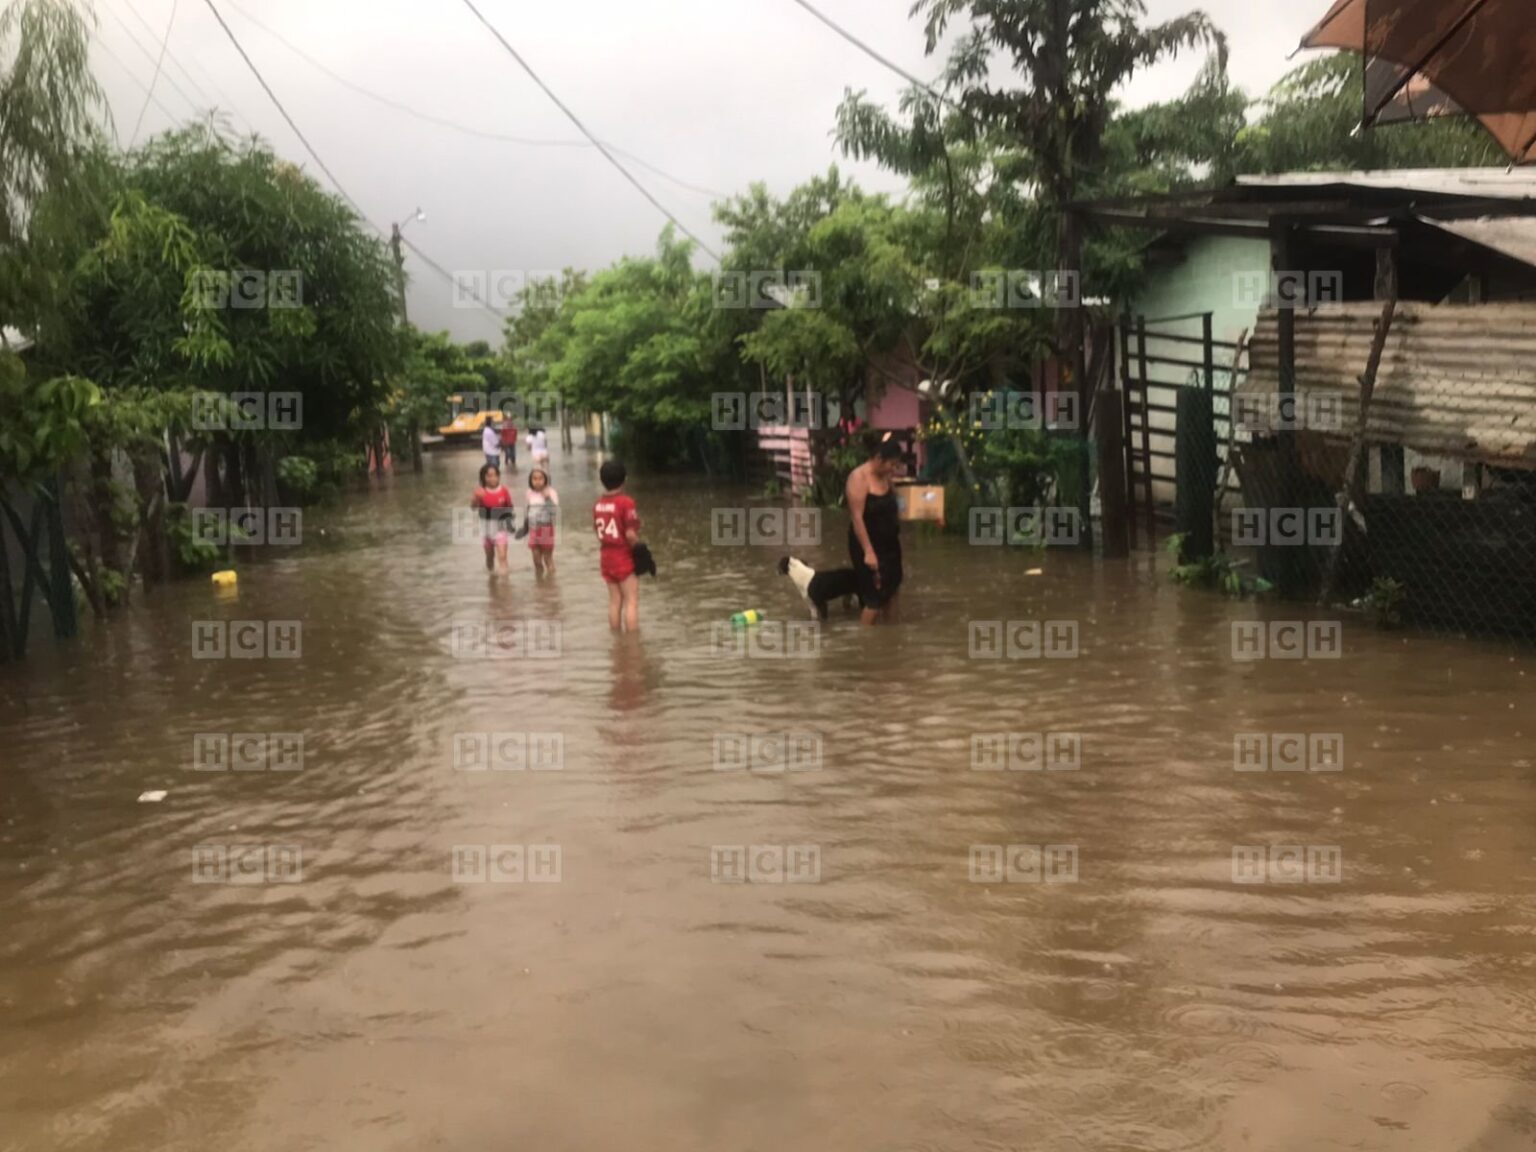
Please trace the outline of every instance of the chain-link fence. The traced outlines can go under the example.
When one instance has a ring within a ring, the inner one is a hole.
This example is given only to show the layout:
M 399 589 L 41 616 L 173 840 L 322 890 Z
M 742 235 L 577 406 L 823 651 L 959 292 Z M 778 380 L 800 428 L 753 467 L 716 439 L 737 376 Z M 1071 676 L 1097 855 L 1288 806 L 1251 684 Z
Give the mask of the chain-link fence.
M 1354 606 L 1380 623 L 1536 642 L 1536 358 L 1536 307 L 1529 305 L 1452 306 L 1400 305 L 1391 314 L 1362 420 L 1362 391 L 1382 310 L 1381 304 L 1334 306 L 1295 316 L 1295 390 L 1281 391 L 1275 315 L 1262 316 L 1254 341 L 1252 373 L 1233 396 L 1234 462 L 1242 499 L 1228 502 L 1220 518 L 1227 549 L 1253 558 L 1258 576 L 1283 596 Z

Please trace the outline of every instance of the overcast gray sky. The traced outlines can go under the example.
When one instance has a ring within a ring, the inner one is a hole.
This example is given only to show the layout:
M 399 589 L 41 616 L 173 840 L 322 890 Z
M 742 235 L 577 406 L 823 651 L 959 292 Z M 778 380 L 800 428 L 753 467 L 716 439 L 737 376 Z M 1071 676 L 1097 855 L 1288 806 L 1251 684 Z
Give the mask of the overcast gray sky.
M 650 252 L 665 219 L 592 148 L 565 145 L 581 136 L 458 0 L 213 0 L 310 142 L 371 219 L 383 228 L 422 207 L 428 219 L 408 225 L 406 235 L 446 269 L 464 273 L 601 267 L 623 254 Z M 836 162 L 869 189 L 899 191 L 890 175 L 839 157 L 829 136 L 835 108 L 848 87 L 891 103 L 905 83 L 788 0 L 476 0 L 481 10 L 598 137 L 700 189 L 733 193 L 760 179 L 778 194 Z M 95 64 L 125 145 L 134 131 L 164 29 L 175 5 L 169 56 L 154 94 L 170 113 L 150 104 L 140 140 L 217 103 L 241 130 L 252 125 L 285 154 L 323 179 L 219 27 L 204 0 L 96 0 L 99 23 Z M 1207 0 L 1203 7 L 1231 39 L 1233 76 L 1252 94 L 1260 94 L 1288 69 L 1287 55 L 1328 6 L 1327 0 Z M 924 57 L 921 27 L 906 16 L 910 0 L 816 0 L 821 11 L 909 71 L 931 79 L 940 61 Z M 500 322 L 477 308 L 456 307 L 452 287 L 408 254 L 411 318 L 421 326 L 500 343 Z M 718 249 L 709 196 L 629 164 L 636 177 L 686 225 Z M 479 130 L 556 143 L 522 144 L 483 139 L 412 117 L 347 88 L 245 17 L 246 12 L 344 79 L 422 112 Z M 1168 98 L 1185 89 L 1201 60 L 1191 56 L 1136 76 L 1123 96 L 1132 105 Z M 1193 7 L 1184 0 L 1148 0 L 1151 19 L 1164 19 Z

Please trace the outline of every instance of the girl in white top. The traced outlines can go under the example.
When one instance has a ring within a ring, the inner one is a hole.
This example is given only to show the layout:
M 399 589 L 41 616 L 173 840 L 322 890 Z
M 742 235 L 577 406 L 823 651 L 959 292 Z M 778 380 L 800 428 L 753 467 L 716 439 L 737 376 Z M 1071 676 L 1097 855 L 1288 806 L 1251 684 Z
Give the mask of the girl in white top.
M 533 459 L 534 465 L 548 467 L 550 458 L 546 433 L 542 427 L 535 427 L 529 431 L 527 440 Z
M 528 499 L 525 529 L 529 534 L 529 543 L 536 576 L 554 573 L 553 557 L 559 501 L 557 491 L 550 485 L 546 471 L 542 467 L 530 470 L 527 495 Z

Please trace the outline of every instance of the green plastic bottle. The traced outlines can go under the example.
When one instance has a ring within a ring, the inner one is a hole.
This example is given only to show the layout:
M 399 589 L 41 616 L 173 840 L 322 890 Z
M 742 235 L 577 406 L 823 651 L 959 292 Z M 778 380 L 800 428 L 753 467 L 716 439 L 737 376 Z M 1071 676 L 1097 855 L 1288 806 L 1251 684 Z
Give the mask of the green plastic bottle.
M 736 613 L 731 618 L 732 627 L 739 628 L 745 627 L 759 623 L 765 616 L 764 611 L 755 609 Z

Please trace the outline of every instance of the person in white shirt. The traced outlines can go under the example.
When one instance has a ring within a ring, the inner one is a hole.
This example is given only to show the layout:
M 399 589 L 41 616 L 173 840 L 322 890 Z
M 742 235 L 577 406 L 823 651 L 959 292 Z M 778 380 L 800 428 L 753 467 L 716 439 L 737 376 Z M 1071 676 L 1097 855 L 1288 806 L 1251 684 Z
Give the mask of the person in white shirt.
M 547 437 L 545 431 L 542 427 L 532 427 L 529 432 L 527 440 L 535 466 L 548 467 L 550 460 Z
M 501 453 L 499 432 L 494 419 L 488 419 L 483 426 L 482 435 L 482 447 L 487 465 L 499 468 L 501 460 Z

